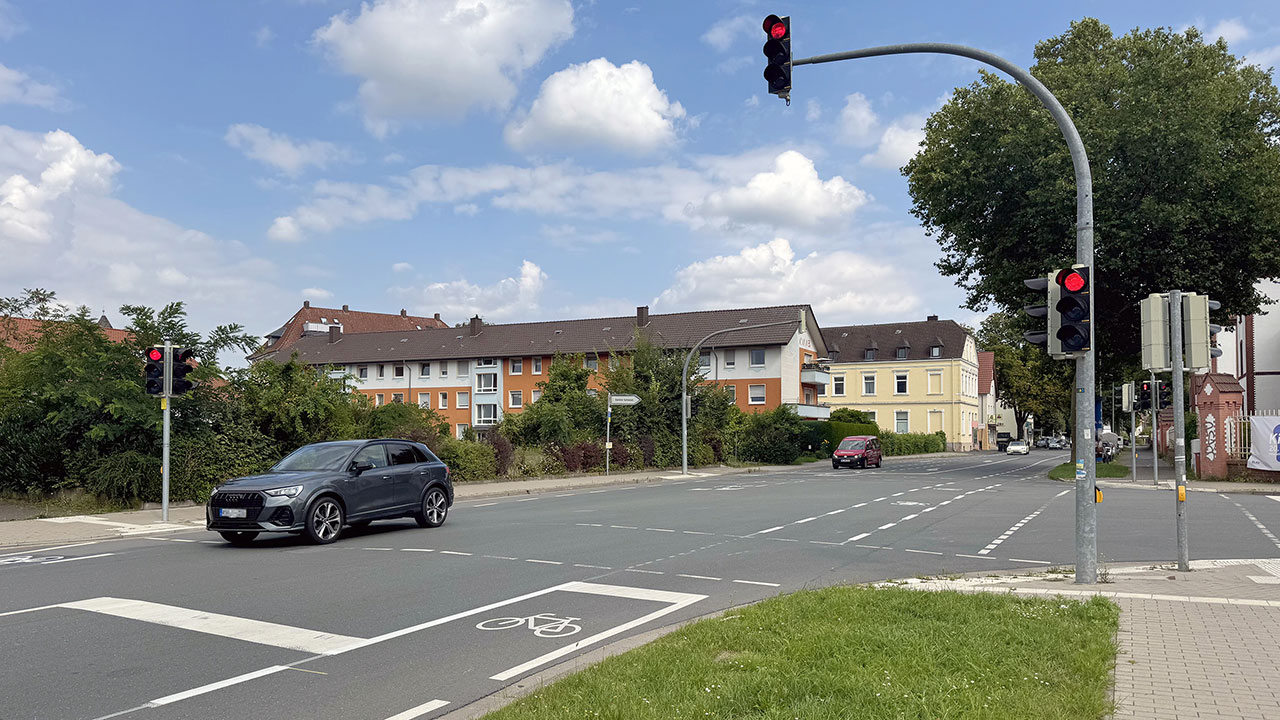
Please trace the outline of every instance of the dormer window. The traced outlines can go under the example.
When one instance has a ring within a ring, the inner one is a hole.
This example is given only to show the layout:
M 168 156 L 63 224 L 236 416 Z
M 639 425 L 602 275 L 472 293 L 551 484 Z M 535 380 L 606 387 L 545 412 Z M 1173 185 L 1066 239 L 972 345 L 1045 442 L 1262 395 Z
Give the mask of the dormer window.
M 908 347 L 900 347 L 896 349 L 896 359 L 902 360 L 907 359 L 908 351 Z
M 875 360 L 876 353 L 875 349 L 865 349 L 864 352 L 864 360 Z
M 941 355 L 941 346 L 935 345 L 930 347 L 930 358 L 939 358 Z

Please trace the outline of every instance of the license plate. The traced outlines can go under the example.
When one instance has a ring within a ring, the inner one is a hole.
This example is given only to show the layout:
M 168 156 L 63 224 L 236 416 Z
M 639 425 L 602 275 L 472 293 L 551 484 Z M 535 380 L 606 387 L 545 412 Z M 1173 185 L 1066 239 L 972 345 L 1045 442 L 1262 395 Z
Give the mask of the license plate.
M 219 516 L 226 518 L 247 518 L 247 509 L 231 508 L 219 508 Z

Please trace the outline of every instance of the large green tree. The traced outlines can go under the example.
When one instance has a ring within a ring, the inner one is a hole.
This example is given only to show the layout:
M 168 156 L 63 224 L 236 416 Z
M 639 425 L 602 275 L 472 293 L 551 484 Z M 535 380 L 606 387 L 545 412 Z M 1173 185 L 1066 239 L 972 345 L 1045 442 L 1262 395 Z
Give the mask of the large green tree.
M 1244 63 L 1221 41 L 1207 44 L 1199 31 L 1135 30 L 1119 38 L 1096 19 L 1073 22 L 1067 33 L 1038 43 L 1031 72 L 1060 99 L 1078 127 L 1089 155 L 1094 181 L 1096 254 L 1094 283 L 1098 341 L 1105 376 L 1135 362 L 1140 346 L 1138 299 L 1173 288 L 1206 293 L 1223 303 L 1217 321 L 1259 310 L 1266 301 L 1254 288 L 1259 279 L 1280 277 L 1280 100 L 1270 72 Z M 1032 300 L 1021 280 L 1075 262 L 1075 190 L 1069 152 L 1051 117 L 1027 91 L 988 72 L 978 82 L 956 90 L 950 101 L 928 119 L 922 150 L 903 168 L 914 203 L 913 211 L 942 247 L 939 269 L 965 289 L 970 309 L 1015 309 Z
M 1065 429 L 1065 420 L 1071 409 L 1070 376 L 1071 364 L 1052 360 L 1040 349 L 1022 342 L 1021 331 L 1017 317 L 1011 313 L 993 313 L 984 320 L 977 334 L 978 343 L 983 349 L 993 351 L 996 395 L 998 400 L 1013 411 L 1020 437 L 1028 415 L 1035 416 L 1037 425 L 1042 429 L 1059 430 Z

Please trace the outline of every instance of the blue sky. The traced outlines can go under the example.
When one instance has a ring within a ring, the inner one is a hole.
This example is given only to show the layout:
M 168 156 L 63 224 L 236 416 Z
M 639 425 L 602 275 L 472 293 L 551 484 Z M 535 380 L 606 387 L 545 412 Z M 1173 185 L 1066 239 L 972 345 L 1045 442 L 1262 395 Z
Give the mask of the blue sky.
M 938 249 L 915 224 L 900 167 L 918 141 L 923 120 L 955 87 L 974 81 L 978 65 L 958 58 L 897 57 L 797 68 L 790 108 L 764 91 L 761 20 L 768 12 L 790 13 L 797 57 L 892 42 L 933 40 L 975 45 L 1029 66 L 1035 42 L 1065 31 L 1072 19 L 1097 16 L 1119 34 L 1135 27 L 1194 25 L 1227 39 L 1234 52 L 1267 67 L 1280 62 L 1280 8 L 1273 2 L 918 2 L 914 3 L 570 2 L 563 0 L 305 0 L 68 2 L 0 0 L 0 258 L 0 296 L 40 286 L 119 321 L 118 305 L 185 300 L 196 328 L 237 321 L 256 334 L 280 325 L 302 302 L 388 312 L 440 313 L 452 324 L 477 313 L 494 322 L 621 314 L 647 303 L 656 311 L 810 302 L 821 325 L 918 319 L 933 313 L 971 323 L 981 316 L 959 307 L 963 295 L 933 268 Z

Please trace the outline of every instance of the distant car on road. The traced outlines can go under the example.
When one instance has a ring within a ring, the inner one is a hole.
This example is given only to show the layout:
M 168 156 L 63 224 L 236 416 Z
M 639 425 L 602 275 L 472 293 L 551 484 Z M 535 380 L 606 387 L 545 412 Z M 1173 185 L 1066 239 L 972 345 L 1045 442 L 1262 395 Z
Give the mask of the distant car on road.
M 1060 439 L 1055 437 L 1050 439 L 1048 445 L 1048 449 L 1063 449 L 1063 443 Z
M 1049 448 L 1049 438 L 1041 437 L 1036 439 L 1034 446 L 1038 448 Z
M 1011 455 L 1016 454 L 1026 455 L 1029 454 L 1029 444 L 1024 440 L 1011 440 L 1008 444 L 1006 453 Z
M 855 466 L 865 468 L 871 466 L 882 467 L 882 451 L 879 439 L 874 436 L 849 436 L 842 440 L 832 455 L 832 463 L 833 469 Z
M 345 525 L 362 526 L 379 519 L 413 517 L 421 528 L 442 526 L 454 497 L 449 469 L 423 444 L 400 440 L 381 439 L 312 443 L 293 452 L 265 473 L 231 480 L 213 489 L 206 511 L 207 529 L 219 532 L 226 541 L 238 545 L 251 543 L 261 532 L 283 532 L 306 535 L 314 544 L 334 543 Z

